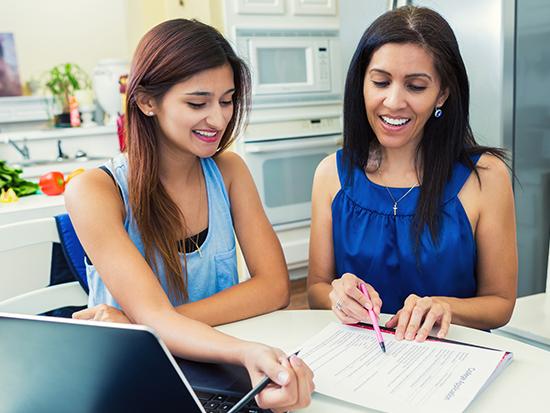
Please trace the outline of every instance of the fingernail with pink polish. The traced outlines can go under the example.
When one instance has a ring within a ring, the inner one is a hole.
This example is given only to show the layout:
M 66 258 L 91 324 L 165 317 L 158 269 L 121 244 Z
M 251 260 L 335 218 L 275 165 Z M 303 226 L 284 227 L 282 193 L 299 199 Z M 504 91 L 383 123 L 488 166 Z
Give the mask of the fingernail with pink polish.
M 298 357 L 296 355 L 292 355 L 290 359 L 291 359 L 291 363 L 296 366 L 301 366 L 302 364 L 302 360 Z

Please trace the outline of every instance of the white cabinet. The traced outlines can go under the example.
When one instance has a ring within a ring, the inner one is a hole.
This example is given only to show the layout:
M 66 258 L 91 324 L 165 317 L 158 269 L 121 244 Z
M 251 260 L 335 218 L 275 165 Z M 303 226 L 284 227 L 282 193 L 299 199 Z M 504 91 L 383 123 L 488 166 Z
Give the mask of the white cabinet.
M 235 27 L 261 28 L 270 27 L 285 28 L 292 27 L 296 28 L 310 27 L 330 29 L 338 28 L 338 0 L 228 0 L 223 3 L 224 7 L 225 31 L 231 39 Z
M 25 127 L 38 129 L 46 127 L 51 117 L 49 110 L 51 103 L 49 98 L 37 96 L 27 97 L 21 97 L 0 97 L 0 133 L 15 130 L 21 129 Z
M 309 221 L 306 221 L 302 226 L 296 227 L 292 227 L 292 224 L 287 225 L 275 226 L 274 228 L 281 244 L 289 270 L 295 269 L 303 267 L 307 267 L 308 261 L 310 227 Z
M 284 14 L 285 12 L 285 0 L 235 0 L 235 6 L 237 14 L 267 14 L 271 15 Z
M 295 15 L 330 15 L 334 16 L 337 12 L 336 5 L 336 0 L 292 0 L 291 4 L 292 6 L 292 13 Z
M 288 12 L 292 15 L 308 16 L 321 15 L 329 15 L 334 16 L 337 12 L 336 4 L 337 0 L 235 0 L 235 9 L 237 14 L 274 15 L 282 15 Z

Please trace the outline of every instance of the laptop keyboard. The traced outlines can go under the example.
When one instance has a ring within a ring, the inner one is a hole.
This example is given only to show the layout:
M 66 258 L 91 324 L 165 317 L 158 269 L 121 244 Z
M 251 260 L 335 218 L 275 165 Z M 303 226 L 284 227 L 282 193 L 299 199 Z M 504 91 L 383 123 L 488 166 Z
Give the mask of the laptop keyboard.
M 207 413 L 221 413 L 228 412 L 240 399 L 236 397 L 219 394 L 214 394 L 201 391 L 195 391 L 195 392 L 205 409 Z M 261 409 L 253 399 L 248 405 L 240 409 L 238 413 L 267 413 L 272 412 L 269 410 Z

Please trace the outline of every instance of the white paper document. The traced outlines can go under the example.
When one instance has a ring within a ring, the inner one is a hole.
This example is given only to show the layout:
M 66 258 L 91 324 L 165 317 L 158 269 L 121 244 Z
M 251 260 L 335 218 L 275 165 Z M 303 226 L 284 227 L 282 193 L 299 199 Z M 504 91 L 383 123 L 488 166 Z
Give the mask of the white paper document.
M 440 341 L 429 341 L 418 343 L 404 340 L 397 341 L 392 333 L 383 333 L 387 353 L 382 353 L 373 330 L 359 327 L 332 323 L 305 343 L 298 355 L 312 368 L 317 392 L 366 407 L 387 412 L 463 412 L 479 391 L 511 360 L 511 353 L 502 351 Z

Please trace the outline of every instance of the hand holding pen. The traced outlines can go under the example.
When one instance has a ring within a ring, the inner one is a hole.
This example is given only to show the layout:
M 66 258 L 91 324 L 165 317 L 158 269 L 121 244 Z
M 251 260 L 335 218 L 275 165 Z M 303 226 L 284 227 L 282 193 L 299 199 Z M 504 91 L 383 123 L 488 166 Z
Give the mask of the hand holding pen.
M 382 302 L 378 294 L 374 288 L 353 274 L 347 273 L 340 278 L 333 281 L 332 284 L 333 289 L 328 296 L 332 302 L 332 308 L 336 315 L 343 324 L 353 324 L 370 319 L 374 322 L 371 317 L 368 310 L 371 309 L 377 317 L 379 316 Z M 364 284 L 369 294 L 370 299 L 361 292 L 359 288 L 360 284 Z
M 314 388 L 312 371 L 300 358 L 293 354 L 288 358 L 281 350 L 255 343 L 250 343 L 250 347 L 245 352 L 244 365 L 247 369 L 253 384 L 253 389 L 231 408 L 230 412 L 235 412 L 250 402 L 255 397 L 258 404 L 261 408 L 270 409 L 275 412 L 301 409 L 309 405 Z

